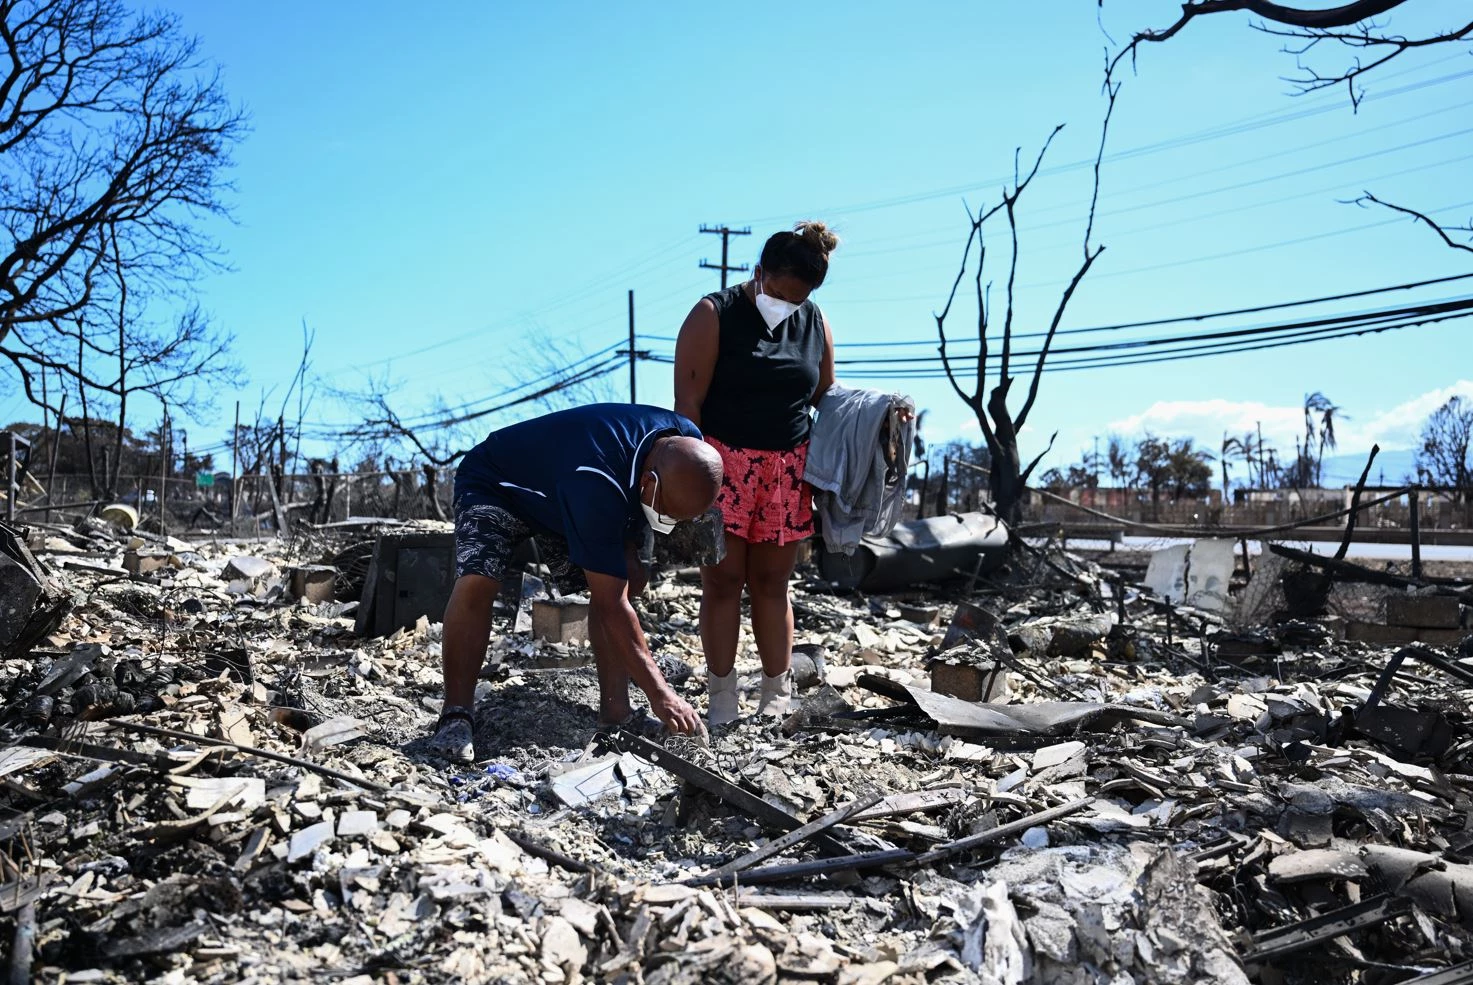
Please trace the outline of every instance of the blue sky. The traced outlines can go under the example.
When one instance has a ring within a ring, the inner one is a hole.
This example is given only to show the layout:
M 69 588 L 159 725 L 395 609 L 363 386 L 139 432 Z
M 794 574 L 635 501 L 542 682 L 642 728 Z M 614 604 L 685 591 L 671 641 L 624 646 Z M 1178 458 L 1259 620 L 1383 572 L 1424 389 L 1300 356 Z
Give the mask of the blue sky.
M 751 226 L 754 235 L 734 240 L 734 262 L 751 262 L 766 235 L 805 217 L 828 220 L 844 237 L 818 301 L 839 343 L 925 342 L 882 353 L 927 356 L 967 230 L 965 207 L 995 202 L 1018 146 L 1028 161 L 1055 123 L 1067 124 L 1022 204 L 1017 325 L 1042 329 L 1079 255 L 1089 169 L 1099 131 L 1104 38 L 1094 4 L 840 3 L 714 5 L 441 3 L 414 9 L 378 2 L 171 3 L 251 118 L 253 131 L 236 153 L 234 223 L 214 228 L 233 269 L 197 283 L 202 304 L 233 334 L 249 383 L 190 426 L 192 446 L 223 439 L 238 395 L 248 416 L 264 397 L 273 412 L 296 366 L 303 321 L 314 330 L 312 432 L 325 435 L 359 415 L 333 393 L 387 384 L 396 411 L 426 417 L 438 406 L 478 408 L 557 358 L 577 358 L 619 343 L 626 332 L 626 290 L 635 290 L 638 331 L 667 338 L 718 276 L 697 263 L 719 257 L 719 239 L 696 232 L 701 223 Z M 1473 65 L 1468 49 L 1427 48 L 1367 78 L 1368 100 L 1353 114 L 1342 90 L 1291 97 L 1293 60 L 1236 14 L 1202 18 L 1169 44 L 1146 47 L 1119 97 L 1104 170 L 1095 240 L 1108 247 L 1079 291 L 1064 325 L 1092 326 L 1276 302 L 1473 272 L 1473 260 L 1392 214 L 1341 204 L 1364 190 L 1459 223 L 1473 214 Z M 1048 375 L 1024 442 L 1026 456 L 1060 431 L 1050 464 L 1066 464 L 1106 432 L 1194 433 L 1208 447 L 1260 420 L 1270 440 L 1291 449 L 1306 392 L 1323 390 L 1345 410 L 1341 451 L 1410 446 L 1423 417 L 1451 392 L 1473 393 L 1469 319 L 1355 339 L 1183 362 Z M 864 379 L 914 394 L 933 440 L 980 436 L 967 408 L 939 381 Z M 1180 6 L 1168 0 L 1106 0 L 1102 25 L 1119 41 L 1139 27 L 1169 24 Z M 1391 21 L 1403 33 L 1451 24 L 1467 6 L 1459 0 L 1419 0 Z M 639 396 L 669 405 L 669 366 L 640 364 Z M 438 436 L 459 447 L 508 417 L 501 415 Z M 1473 295 L 1470 281 L 1422 289 L 1417 299 Z M 603 380 L 607 397 L 627 399 L 626 370 Z M 974 335 L 973 310 L 960 310 L 957 331 Z M 1317 65 L 1337 68 L 1345 53 L 1326 49 Z M 25 414 L 6 394 L 7 417 Z

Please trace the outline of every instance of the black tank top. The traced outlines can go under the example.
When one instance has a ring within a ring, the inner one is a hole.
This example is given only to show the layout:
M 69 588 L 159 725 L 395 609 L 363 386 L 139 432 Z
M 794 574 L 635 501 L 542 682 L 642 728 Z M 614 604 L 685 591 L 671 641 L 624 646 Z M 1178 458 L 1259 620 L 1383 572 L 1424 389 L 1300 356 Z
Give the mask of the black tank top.
M 810 431 L 809 402 L 817 387 L 826 343 L 821 310 L 809 299 L 773 331 L 769 329 L 742 284 L 706 296 L 715 306 L 719 324 L 719 348 L 712 378 L 701 408 L 701 431 L 725 444 L 748 449 L 787 451 L 807 440 Z

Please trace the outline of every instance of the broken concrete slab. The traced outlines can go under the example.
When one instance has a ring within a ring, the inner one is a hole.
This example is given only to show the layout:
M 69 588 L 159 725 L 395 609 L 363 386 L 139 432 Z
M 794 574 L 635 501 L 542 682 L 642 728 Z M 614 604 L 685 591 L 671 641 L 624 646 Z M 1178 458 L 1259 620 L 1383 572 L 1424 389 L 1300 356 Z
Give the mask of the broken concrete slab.
M 248 555 L 234 555 L 227 560 L 222 572 L 222 577 L 228 581 L 240 580 L 253 583 L 259 583 L 274 576 L 277 569 L 271 561 L 261 558 Z
M 1434 629 L 1458 629 L 1462 623 L 1462 607 L 1457 598 L 1450 596 L 1422 596 L 1401 594 L 1388 596 L 1386 600 L 1386 620 L 1389 625 Z

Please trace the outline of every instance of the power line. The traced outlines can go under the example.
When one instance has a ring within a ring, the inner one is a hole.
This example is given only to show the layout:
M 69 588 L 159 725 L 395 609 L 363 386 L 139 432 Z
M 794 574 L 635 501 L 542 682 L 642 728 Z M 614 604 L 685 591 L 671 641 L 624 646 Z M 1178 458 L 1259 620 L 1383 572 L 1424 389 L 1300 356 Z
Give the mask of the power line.
M 1416 319 L 1392 324 L 1376 324 L 1364 327 L 1324 330 L 1310 337 L 1269 340 L 1246 345 L 1221 343 L 1209 346 L 1193 347 L 1166 354 L 1123 358 L 1065 361 L 1057 365 L 1051 361 L 1045 364 L 1044 373 L 1100 369 L 1120 368 L 1258 351 L 1322 341 L 1327 341 L 1467 318 L 1471 313 L 1462 312 L 1440 316 Z M 844 379 L 927 380 L 947 379 L 944 369 L 922 369 L 898 373 L 882 370 L 862 370 L 846 374 Z
M 1379 310 L 1312 320 L 1152 339 L 1143 339 L 1051 350 L 1043 372 L 1123 367 L 1239 353 L 1355 336 L 1473 317 L 1473 296 L 1402 308 Z M 879 359 L 839 362 L 851 365 L 868 364 L 843 371 L 844 379 L 936 380 L 948 377 L 940 355 L 923 359 Z M 976 352 L 950 355 L 952 366 L 975 364 Z M 1015 352 L 1011 357 L 1022 362 L 1038 358 L 1039 350 Z M 674 360 L 663 354 L 653 357 L 656 362 L 670 363 Z M 1001 357 L 995 351 L 986 358 L 991 365 Z
M 469 414 L 468 420 L 481 415 L 481 408 L 488 402 L 503 401 L 525 390 L 556 382 L 567 377 L 569 373 L 580 374 L 600 358 L 613 354 L 625 343 L 621 340 L 562 367 L 558 367 L 530 380 L 522 381 L 505 389 L 476 399 L 454 407 L 446 408 L 401 420 L 402 425 L 411 429 L 429 426 L 448 415 Z M 359 423 L 345 423 L 335 424 L 326 423 L 319 425 L 320 433 L 331 434 L 347 434 L 359 427 Z M 613 355 L 614 359 L 622 359 L 621 355 Z
M 494 406 L 468 413 L 425 423 L 408 429 L 419 431 L 437 431 L 482 418 L 511 408 L 542 399 L 562 390 L 594 380 L 623 367 L 625 361 L 623 355 L 614 355 L 600 364 L 540 389 Z M 380 430 L 361 425 L 333 437 L 368 438 L 380 436 Z
M 1473 295 L 1412 306 L 1351 313 L 1308 320 L 1141 339 L 1133 339 L 1073 346 L 1050 347 L 1050 356 L 1060 358 L 1078 354 L 1121 352 L 1176 344 L 1250 338 L 1286 333 L 1306 329 L 1321 329 L 1418 316 L 1473 311 Z M 922 367 L 943 364 L 945 360 L 939 354 L 934 356 L 837 359 L 836 365 L 864 366 L 879 365 L 914 365 Z M 946 358 L 955 363 L 960 360 L 976 358 L 976 352 L 951 354 Z M 1015 358 L 1023 359 L 1037 357 L 1039 350 L 1013 353 Z
M 1396 321 L 1384 320 L 1289 334 L 1285 337 L 1258 341 L 1217 342 L 1185 347 L 1160 354 L 1134 354 L 1086 357 L 1070 360 L 1046 361 L 1044 373 L 1054 372 L 1118 368 L 1224 355 L 1238 354 L 1321 341 L 1325 341 L 1462 319 L 1473 316 L 1473 312 L 1461 311 L 1437 316 L 1428 316 Z M 946 380 L 944 366 L 897 371 L 878 369 L 864 369 L 846 373 L 844 379 Z
M 1467 273 L 1292 301 L 1270 303 L 1241 308 L 1174 316 L 1155 319 L 1059 330 L 1056 335 L 1077 335 L 1209 320 L 1227 317 L 1309 306 L 1461 281 L 1473 278 L 1473 273 Z M 837 343 L 836 349 L 924 346 L 937 346 L 937 339 Z M 645 341 L 676 342 L 675 336 L 642 335 L 638 337 Z M 1013 339 L 1042 338 L 1048 333 L 1014 333 Z M 979 341 L 975 336 L 947 340 L 951 344 L 962 344 Z

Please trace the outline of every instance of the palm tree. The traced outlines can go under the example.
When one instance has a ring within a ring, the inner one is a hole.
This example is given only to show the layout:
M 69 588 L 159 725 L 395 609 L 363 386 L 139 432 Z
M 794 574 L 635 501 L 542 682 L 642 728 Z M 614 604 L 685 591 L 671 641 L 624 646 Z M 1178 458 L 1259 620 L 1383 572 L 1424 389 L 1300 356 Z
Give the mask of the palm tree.
M 1265 482 L 1261 467 L 1261 450 L 1259 440 L 1254 431 L 1249 430 L 1236 440 L 1240 456 L 1244 464 L 1250 486 L 1262 487 Z
M 1222 500 L 1225 507 L 1229 502 L 1229 462 L 1231 457 L 1247 455 L 1239 438 L 1230 436 L 1224 432 L 1220 453 L 1220 460 L 1222 476 Z
M 1321 482 L 1323 456 L 1326 449 L 1335 450 L 1338 445 L 1334 429 L 1335 416 L 1342 410 L 1321 392 L 1317 391 L 1306 396 L 1304 404 L 1305 426 L 1305 439 L 1302 453 L 1307 465 L 1312 464 L 1314 481 L 1317 487 Z M 1314 414 L 1319 414 L 1317 422 Z
M 1133 485 L 1136 472 L 1131 456 L 1131 450 L 1120 436 L 1112 434 L 1108 436 L 1105 457 L 1105 463 L 1111 479 L 1117 486 L 1129 491 Z

